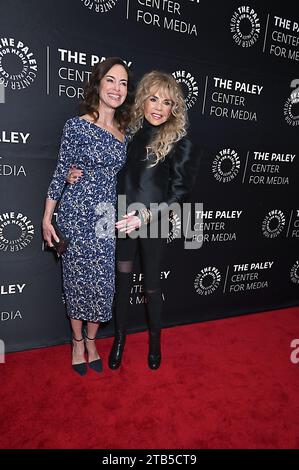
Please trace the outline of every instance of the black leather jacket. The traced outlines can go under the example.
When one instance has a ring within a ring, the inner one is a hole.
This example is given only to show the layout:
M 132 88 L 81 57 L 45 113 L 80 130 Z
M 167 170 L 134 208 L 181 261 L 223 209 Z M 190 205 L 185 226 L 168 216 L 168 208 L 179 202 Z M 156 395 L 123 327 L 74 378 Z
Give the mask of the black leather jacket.
M 175 202 L 180 203 L 184 201 L 192 188 L 197 174 L 199 159 L 199 155 L 196 155 L 195 148 L 187 137 L 182 138 L 179 142 L 176 143 L 168 155 L 164 159 L 154 166 L 149 166 L 155 161 L 155 157 L 151 155 L 147 158 L 146 146 L 149 144 L 158 128 L 145 121 L 143 126 L 133 137 L 128 146 L 127 159 L 125 164 L 118 176 L 118 195 L 126 195 L 127 201 L 127 207 L 132 203 L 138 202 L 150 209 L 150 203 L 160 203 L 164 202 L 168 205 Z

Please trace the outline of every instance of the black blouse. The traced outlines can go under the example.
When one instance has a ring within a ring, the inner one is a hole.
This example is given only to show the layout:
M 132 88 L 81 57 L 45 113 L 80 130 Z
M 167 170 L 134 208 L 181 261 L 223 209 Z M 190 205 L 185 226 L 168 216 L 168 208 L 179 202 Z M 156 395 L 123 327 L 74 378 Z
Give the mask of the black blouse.
M 132 203 L 138 202 L 150 209 L 150 203 L 165 203 L 169 205 L 174 202 L 183 202 L 193 186 L 197 174 L 199 155 L 196 155 L 195 148 L 187 137 L 182 138 L 179 142 L 176 143 L 170 152 L 164 159 L 154 166 L 150 166 L 155 162 L 155 157 L 152 155 L 147 156 L 146 146 L 151 142 L 155 134 L 158 130 L 158 126 L 153 126 L 145 120 L 143 126 L 133 137 L 128 146 L 127 157 L 126 163 L 118 175 L 118 194 L 126 195 L 127 201 L 127 207 Z

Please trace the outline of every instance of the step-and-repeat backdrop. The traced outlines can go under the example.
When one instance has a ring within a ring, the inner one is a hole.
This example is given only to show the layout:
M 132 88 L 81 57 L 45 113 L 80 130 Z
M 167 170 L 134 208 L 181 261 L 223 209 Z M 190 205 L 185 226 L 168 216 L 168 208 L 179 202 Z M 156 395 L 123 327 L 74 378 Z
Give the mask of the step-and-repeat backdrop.
M 62 296 L 61 265 L 52 251 L 45 249 L 40 235 L 45 194 L 56 163 L 62 128 L 67 119 L 77 114 L 84 85 L 94 64 L 109 56 L 120 56 L 132 69 L 137 80 L 146 71 L 160 69 L 173 74 L 183 88 L 190 119 L 190 135 L 198 150 L 200 165 L 191 201 L 199 203 L 189 216 L 185 237 L 179 237 L 183 226 L 182 213 L 174 213 L 166 245 L 161 278 L 165 303 L 164 326 L 202 321 L 295 305 L 299 299 L 299 263 L 298 252 L 299 230 L 298 174 L 299 147 L 299 18 L 296 2 L 255 1 L 155 0 L 55 0 L 49 2 L 16 0 L 9 2 L 1 0 L 0 35 L 0 180 L 1 184 L 0 215 L 1 288 L 0 335 L 8 351 L 62 343 L 69 340 L 70 332 Z M 131 295 L 130 330 L 137 331 L 145 327 L 142 273 L 137 262 Z M 111 323 L 101 329 L 101 336 L 111 335 L 114 327 Z

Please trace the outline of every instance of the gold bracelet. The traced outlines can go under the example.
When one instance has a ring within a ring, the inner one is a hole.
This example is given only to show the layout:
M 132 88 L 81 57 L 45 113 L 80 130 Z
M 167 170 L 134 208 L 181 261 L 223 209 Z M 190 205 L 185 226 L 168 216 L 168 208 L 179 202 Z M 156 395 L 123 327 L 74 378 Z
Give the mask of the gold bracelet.
M 148 209 L 140 209 L 139 212 L 141 214 L 143 221 L 144 224 L 147 224 L 151 222 L 152 218 L 152 214 L 150 210 Z

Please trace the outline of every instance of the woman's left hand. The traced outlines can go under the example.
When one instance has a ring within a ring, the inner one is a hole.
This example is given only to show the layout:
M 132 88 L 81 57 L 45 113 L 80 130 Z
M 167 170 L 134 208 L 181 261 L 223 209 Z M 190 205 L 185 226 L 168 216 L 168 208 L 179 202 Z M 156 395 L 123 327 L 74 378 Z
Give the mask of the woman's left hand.
M 115 225 L 117 229 L 121 232 L 125 232 L 127 234 L 131 233 L 133 231 L 140 228 L 141 224 L 141 222 L 140 218 L 134 215 L 137 211 L 133 211 L 123 216 L 122 220 L 118 221 Z

